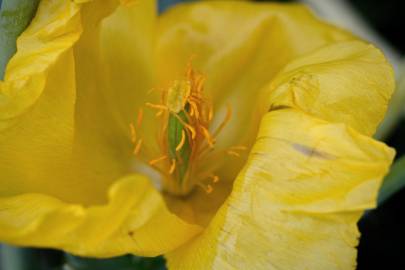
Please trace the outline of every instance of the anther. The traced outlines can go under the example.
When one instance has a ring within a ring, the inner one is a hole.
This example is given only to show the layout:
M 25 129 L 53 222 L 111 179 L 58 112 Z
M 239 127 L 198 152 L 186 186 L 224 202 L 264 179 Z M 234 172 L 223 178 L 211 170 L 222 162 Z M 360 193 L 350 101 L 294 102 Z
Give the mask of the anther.
M 130 124 L 130 129 L 131 137 L 131 141 L 132 143 L 136 143 L 136 139 L 137 139 L 135 127 L 131 122 Z
M 167 158 L 166 154 L 165 156 L 162 156 L 158 158 L 151 160 L 149 162 L 150 165 L 153 165 L 157 163 L 166 159 L 167 159 Z
M 155 104 L 147 102 L 146 104 L 145 102 L 145 105 L 151 108 L 156 109 L 163 110 L 167 110 L 168 108 L 166 106 L 158 104 Z
M 215 143 L 211 136 L 209 132 L 204 126 L 200 126 L 200 127 L 203 132 L 204 137 L 206 138 L 207 142 L 212 149 L 214 147 L 214 143 Z
M 140 127 L 142 123 L 143 117 L 143 108 L 141 108 L 143 107 L 139 108 L 137 118 L 137 126 Z
M 212 193 L 213 189 L 212 185 L 209 184 L 205 185 L 201 183 L 196 184 L 201 188 L 208 194 Z
M 177 153 L 182 148 L 184 144 L 186 139 L 186 135 L 184 129 L 182 131 L 181 141 L 180 142 L 177 146 L 175 150 L 176 150 Z
M 247 147 L 242 145 L 238 146 L 233 146 L 229 149 L 236 150 L 243 150 L 241 151 L 246 150 L 247 150 Z
M 134 149 L 133 154 L 136 155 L 139 153 L 142 145 L 143 141 L 141 138 L 137 143 Z
M 175 172 L 176 164 L 176 159 L 172 159 L 171 168 L 170 166 L 169 173 L 170 175 L 173 174 L 174 170 Z
M 240 154 L 234 151 L 230 150 L 229 151 L 228 149 L 227 154 L 237 157 L 240 157 Z
M 219 176 L 215 175 L 211 175 L 210 177 L 212 178 L 213 183 L 215 183 L 219 182 Z
M 210 106 L 208 116 L 208 121 L 211 121 L 213 117 L 213 112 L 214 114 L 213 109 L 213 108 L 214 107 Z

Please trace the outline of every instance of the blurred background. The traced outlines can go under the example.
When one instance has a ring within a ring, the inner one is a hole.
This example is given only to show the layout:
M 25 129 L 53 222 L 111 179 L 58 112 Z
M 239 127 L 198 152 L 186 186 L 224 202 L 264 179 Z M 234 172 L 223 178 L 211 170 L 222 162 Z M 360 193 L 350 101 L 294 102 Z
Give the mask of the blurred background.
M 397 82 L 397 90 L 390 107 L 387 117 L 376 136 L 397 150 L 397 161 L 384 186 L 383 191 L 380 195 L 378 208 L 365 214 L 359 223 L 359 227 L 362 234 L 359 245 L 358 264 L 358 270 L 375 269 L 405 269 L 405 191 L 402 187 L 405 183 L 405 159 L 400 159 L 405 153 L 405 121 L 404 117 L 405 93 L 405 32 L 402 24 L 405 13 L 405 1 L 397 0 L 303 0 L 298 2 L 302 2 L 310 6 L 316 14 L 331 22 L 349 30 L 374 44 L 383 50 L 395 69 Z M 78 270 L 95 269 L 99 270 L 164 269 L 164 258 L 139 258 L 130 255 L 107 260 L 94 260 L 74 257 L 55 250 L 25 249 L 16 248 L 2 245 L 0 249 L 0 270 L 20 270 L 53 269 Z M 160 0 L 159 5 L 159 12 L 163 11 L 182 0 Z M 0 0 L 0 5 L 3 9 L 6 0 Z M 0 29 L 4 21 L 0 14 Z M 277 1 L 281 2 L 293 2 L 295 1 Z

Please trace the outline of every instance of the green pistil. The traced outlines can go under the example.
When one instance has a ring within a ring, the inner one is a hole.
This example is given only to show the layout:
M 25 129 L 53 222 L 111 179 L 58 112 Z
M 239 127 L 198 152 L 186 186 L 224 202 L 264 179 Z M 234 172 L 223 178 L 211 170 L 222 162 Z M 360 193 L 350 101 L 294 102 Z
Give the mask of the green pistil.
M 180 144 L 182 136 L 182 130 L 186 131 L 184 126 L 178 118 L 179 118 L 185 123 L 187 123 L 187 119 L 186 115 L 184 111 L 180 111 L 176 116 L 172 114 L 169 115 L 168 124 L 168 150 L 170 159 L 176 161 L 176 169 L 173 174 L 177 177 L 179 184 L 182 184 L 189 165 L 189 160 L 191 152 L 191 148 L 189 142 L 187 132 L 186 133 L 186 139 L 184 144 L 180 150 L 176 152 L 176 147 Z

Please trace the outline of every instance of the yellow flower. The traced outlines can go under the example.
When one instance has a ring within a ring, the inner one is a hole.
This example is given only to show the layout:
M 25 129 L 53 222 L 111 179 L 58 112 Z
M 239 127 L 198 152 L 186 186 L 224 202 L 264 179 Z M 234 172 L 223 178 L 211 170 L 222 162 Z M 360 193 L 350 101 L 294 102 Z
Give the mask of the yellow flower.
M 370 138 L 383 116 L 394 86 L 392 70 L 379 50 L 346 32 L 320 21 L 301 5 L 263 4 L 244 2 L 203 2 L 177 6 L 161 16 L 155 16 L 155 1 L 76 1 L 42 0 L 37 14 L 30 26 L 19 38 L 17 52 L 8 65 L 4 81 L 0 81 L 0 240 L 17 245 L 51 247 L 86 256 L 104 257 L 129 253 L 148 256 L 165 254 L 171 269 L 354 269 L 359 233 L 356 224 L 364 210 L 375 206 L 377 192 L 394 156 L 394 150 Z

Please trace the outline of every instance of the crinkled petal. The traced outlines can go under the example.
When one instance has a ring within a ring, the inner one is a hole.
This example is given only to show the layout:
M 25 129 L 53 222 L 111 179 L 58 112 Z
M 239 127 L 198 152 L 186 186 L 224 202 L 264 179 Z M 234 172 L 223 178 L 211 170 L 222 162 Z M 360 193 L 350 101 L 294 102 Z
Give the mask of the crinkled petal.
M 188 62 L 192 60 L 192 66 L 206 76 L 205 94 L 214 101 L 214 114 L 213 131 L 224 118 L 229 104 L 232 114 L 229 122 L 216 140 L 216 150 L 223 150 L 236 145 L 251 146 L 257 133 L 261 117 L 269 108 L 268 95 L 270 82 L 283 66 L 297 57 L 308 53 L 318 48 L 338 41 L 355 39 L 352 35 L 319 20 L 303 5 L 293 4 L 261 3 L 249 1 L 200 1 L 189 4 L 176 5 L 159 17 L 156 50 L 158 84 L 165 88 L 172 81 L 183 77 Z M 215 162 L 222 162 L 216 172 L 220 177 L 224 192 L 215 192 L 209 195 L 216 199 L 208 199 L 206 194 L 196 193 L 199 197 L 191 200 L 179 211 L 192 213 L 197 220 L 202 213 L 206 222 L 223 202 L 231 189 L 232 182 L 242 167 L 247 157 L 247 150 L 238 158 L 230 158 Z M 179 201 L 176 208 L 182 208 L 183 201 Z M 211 207 L 207 207 L 207 199 L 211 202 Z
M 312 51 L 325 45 L 341 40 L 354 39 L 352 35 L 317 19 L 304 5 L 294 4 L 256 3 L 249 1 L 201 1 L 197 3 L 178 5 L 170 9 L 159 18 L 156 54 L 159 81 L 164 84 L 182 77 L 188 62 L 192 59 L 193 66 L 207 77 L 205 91 L 214 100 L 217 120 L 222 119 L 226 105 L 230 103 L 233 112 L 230 124 L 226 128 L 227 136 L 219 137 L 216 145 L 229 145 L 245 142 L 247 138 L 253 141 L 259 124 L 260 117 L 255 117 L 258 113 L 262 115 L 268 108 L 267 98 L 263 98 L 263 89 L 286 64 L 297 57 Z
M 117 181 L 109 191 L 109 201 L 104 205 L 85 207 L 83 205 L 66 203 L 55 198 L 41 194 L 27 193 L 22 195 L 0 198 L 0 240 L 19 245 L 59 248 L 74 254 L 85 256 L 106 257 L 131 253 L 148 256 L 155 256 L 173 249 L 192 237 L 200 231 L 199 227 L 187 224 L 168 211 L 160 195 L 151 184 L 149 180 L 140 175 L 132 175 Z
M 79 8 L 77 5 L 69 1 L 47 1 L 42 1 L 38 9 L 37 14 L 30 26 L 21 34 L 17 41 L 17 52 L 10 60 L 7 66 L 4 81 L 0 81 L 0 130 L 5 129 L 13 123 L 13 119 L 26 112 L 37 100 L 41 95 L 44 90 L 48 72 L 51 67 L 58 59 L 62 54 L 70 49 L 80 36 L 81 30 Z
M 105 58 L 101 51 L 108 51 L 100 41 L 105 32 L 100 35 L 101 19 L 115 10 L 115 5 L 100 1 L 81 5 L 68 1 L 42 0 L 38 12 L 31 24 L 18 40 L 18 50 L 8 66 L 5 81 L 1 82 L 0 111 L 0 169 L 1 173 L 0 198 L 0 241 L 18 245 L 57 248 L 79 255 L 106 257 L 128 253 L 151 256 L 161 254 L 179 246 L 199 232 L 199 227 L 187 224 L 168 211 L 161 196 L 146 179 L 140 176 L 133 176 L 117 181 L 111 188 L 111 183 L 128 173 L 132 149 L 119 123 L 115 121 L 117 115 L 108 110 L 113 103 L 105 99 L 117 89 L 108 84 L 104 85 L 106 72 L 103 68 Z M 111 27 L 113 19 L 109 18 L 105 25 Z
M 380 51 L 373 46 L 359 41 L 348 41 L 331 44 L 291 61 L 274 80 L 271 87 L 270 103 L 274 106 L 290 106 L 299 108 L 315 116 L 329 121 L 345 123 L 365 134 L 372 135 L 385 114 L 389 100 L 393 92 L 395 84 L 392 68 Z
M 266 114 L 262 121 L 261 129 L 246 165 L 236 180 L 232 193 L 203 234 L 190 243 L 167 255 L 169 269 L 311 269 L 355 269 L 356 250 L 359 234 L 356 224 L 365 209 L 375 206 L 377 193 L 383 177 L 387 173 L 395 152 L 383 144 L 361 134 L 346 125 L 326 122 L 294 109 L 279 109 Z
M 78 194 L 72 189 L 73 181 L 62 181 L 67 170 L 66 166 L 70 161 L 75 130 L 74 123 L 74 107 L 76 98 L 74 61 L 72 51 L 72 46 L 79 37 L 81 32 L 81 27 L 78 6 L 70 1 L 41 1 L 37 14 L 29 27 L 19 38 L 17 44 L 18 50 L 7 67 L 5 81 L 1 82 L 0 103 L 0 166 L 1 176 L 0 195 L 13 195 L 28 192 L 42 192 L 56 195 L 69 194 L 71 199 Z
M 121 145 L 126 142 L 115 141 L 111 144 L 106 143 L 106 135 L 102 132 L 96 132 L 95 123 L 84 126 L 83 119 L 89 119 L 88 110 L 81 110 L 82 99 L 90 98 L 78 80 L 77 61 L 74 57 L 75 42 L 82 37 L 81 7 L 70 1 L 58 1 L 46 0 L 41 2 L 37 13 L 29 27 L 19 38 L 17 52 L 8 65 L 4 82 L 2 82 L 1 97 L 4 101 L 0 105 L 1 128 L 0 137 L 0 169 L 2 173 L 0 189 L 0 195 L 7 196 L 28 193 L 43 193 L 65 201 L 83 204 L 102 203 L 106 201 L 106 191 L 113 181 L 128 171 L 128 154 L 123 153 Z M 113 134 L 114 126 L 105 119 L 104 129 Z M 93 132 L 91 138 L 85 136 Z M 126 151 L 130 153 L 130 145 Z
M 130 171 L 132 146 L 129 140 L 129 111 L 131 100 L 138 102 L 135 93 L 138 88 L 130 87 L 139 84 L 145 86 L 141 79 L 149 76 L 141 61 L 135 61 L 135 57 L 125 60 L 133 66 L 123 63 L 124 55 L 114 56 L 110 52 L 122 52 L 119 44 L 129 44 L 125 35 L 110 35 L 131 16 L 134 25 L 138 20 L 145 27 L 154 20 L 154 1 L 147 1 L 137 6 L 140 11 L 132 5 L 116 9 L 117 1 L 104 2 L 98 1 L 80 5 L 69 1 L 43 0 L 40 4 L 38 11 L 30 26 L 19 38 L 17 52 L 8 65 L 4 83 L 0 81 L 0 169 L 2 173 L 1 195 L 13 195 L 28 192 L 44 193 L 65 201 L 85 204 L 106 203 L 106 191 L 113 181 Z M 129 74 L 126 69 L 140 75 L 123 78 L 112 77 L 112 72 Z M 110 39 L 119 40 L 115 43 L 108 44 Z M 101 21 L 105 16 L 109 16 L 105 23 Z M 139 52 L 140 59 L 145 55 Z M 127 27 L 125 33 L 130 32 Z

